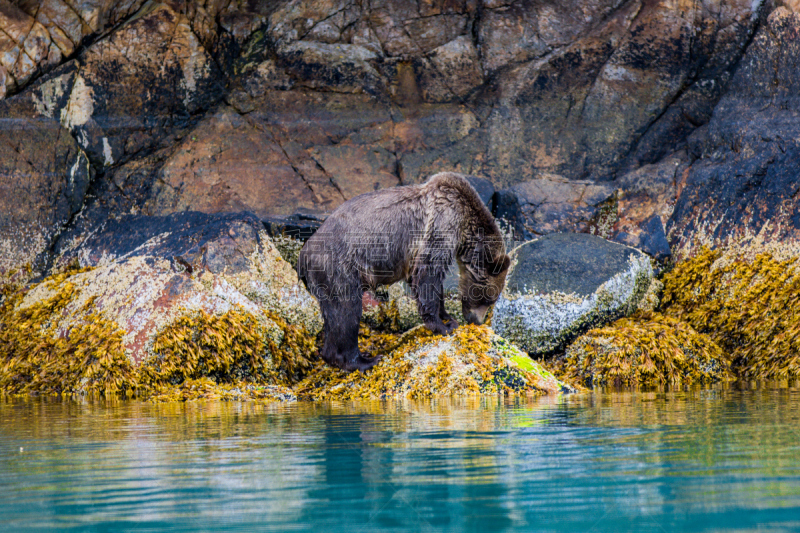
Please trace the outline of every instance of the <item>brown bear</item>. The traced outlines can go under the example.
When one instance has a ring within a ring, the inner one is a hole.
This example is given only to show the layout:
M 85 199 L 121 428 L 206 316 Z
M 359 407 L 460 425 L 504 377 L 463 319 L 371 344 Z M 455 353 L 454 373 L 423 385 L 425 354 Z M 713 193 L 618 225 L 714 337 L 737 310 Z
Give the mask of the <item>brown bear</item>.
M 443 281 L 455 258 L 460 270 L 459 290 L 464 318 L 472 324 L 482 324 L 489 306 L 495 303 L 502 291 L 510 262 L 500 231 L 493 217 L 474 189 L 462 175 L 447 172 L 434 175 L 426 183 L 381 190 L 354 197 L 338 207 L 304 245 L 298 259 L 298 274 L 309 290 L 319 301 L 324 319 L 322 357 L 329 364 L 349 371 L 369 369 L 380 357 L 365 358 L 358 349 L 358 334 L 364 291 L 403 280 L 408 282 L 425 325 L 434 333 L 449 335 L 459 324 L 445 311 Z

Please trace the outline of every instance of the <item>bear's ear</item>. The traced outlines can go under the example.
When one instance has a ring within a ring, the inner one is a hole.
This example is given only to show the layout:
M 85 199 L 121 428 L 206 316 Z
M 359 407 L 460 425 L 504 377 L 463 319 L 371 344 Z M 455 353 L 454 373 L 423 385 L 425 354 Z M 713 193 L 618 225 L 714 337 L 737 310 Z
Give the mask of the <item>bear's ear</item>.
M 498 275 L 506 271 L 510 266 L 511 259 L 508 255 L 504 254 L 500 260 L 489 265 L 489 272 L 493 275 Z

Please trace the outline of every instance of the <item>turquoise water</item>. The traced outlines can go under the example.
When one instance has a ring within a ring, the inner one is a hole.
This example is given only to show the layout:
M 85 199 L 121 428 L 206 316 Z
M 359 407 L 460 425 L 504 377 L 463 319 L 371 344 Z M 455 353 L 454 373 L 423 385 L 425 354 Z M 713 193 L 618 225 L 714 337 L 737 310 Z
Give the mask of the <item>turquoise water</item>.
M 758 392 L 729 390 L 665 393 L 600 393 L 513 403 L 483 400 L 416 403 L 305 404 L 264 406 L 234 403 L 146 404 L 139 402 L 88 403 L 49 400 L 0 401 L 0 528 L 5 531 L 47 530 L 318 531 L 800 531 L 800 390 L 784 389 Z

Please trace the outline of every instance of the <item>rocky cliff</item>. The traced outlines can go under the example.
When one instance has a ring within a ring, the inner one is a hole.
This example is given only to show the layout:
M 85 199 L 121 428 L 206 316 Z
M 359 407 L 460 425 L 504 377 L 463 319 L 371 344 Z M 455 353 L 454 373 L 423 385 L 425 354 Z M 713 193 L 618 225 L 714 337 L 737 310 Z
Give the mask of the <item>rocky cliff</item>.
M 43 273 L 95 232 L 126 215 L 165 216 L 182 211 L 213 213 L 248 211 L 260 218 L 330 211 L 345 200 L 363 192 L 420 181 L 433 172 L 452 170 L 485 178 L 495 186 L 494 209 L 523 236 L 565 231 L 593 232 L 638 247 L 659 258 L 749 235 L 791 242 L 800 226 L 797 201 L 800 117 L 799 6 L 794 0 L 764 3 L 758 0 L 594 0 L 590 2 L 539 0 L 286 0 L 282 1 L 0 0 L 0 271 L 7 273 L 27 265 Z

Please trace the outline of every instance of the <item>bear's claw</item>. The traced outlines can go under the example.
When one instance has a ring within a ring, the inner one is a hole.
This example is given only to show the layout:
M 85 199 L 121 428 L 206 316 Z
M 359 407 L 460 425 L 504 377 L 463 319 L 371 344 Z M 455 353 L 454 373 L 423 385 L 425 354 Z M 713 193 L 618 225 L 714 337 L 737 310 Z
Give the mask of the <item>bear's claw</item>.
M 356 359 L 347 361 L 344 366 L 343 370 L 350 372 L 357 370 L 364 371 L 369 369 L 379 362 L 382 356 L 380 355 L 370 358 L 366 358 L 362 355 L 359 355 Z

